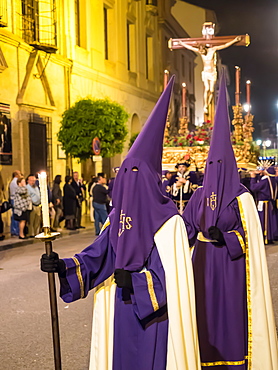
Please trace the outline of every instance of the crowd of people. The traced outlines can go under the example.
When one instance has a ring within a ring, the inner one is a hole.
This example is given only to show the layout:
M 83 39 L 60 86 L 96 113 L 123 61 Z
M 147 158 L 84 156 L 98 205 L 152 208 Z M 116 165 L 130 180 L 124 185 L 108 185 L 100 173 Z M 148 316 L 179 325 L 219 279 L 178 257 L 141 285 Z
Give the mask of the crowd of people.
M 34 238 L 42 230 L 41 196 L 39 187 L 39 183 L 37 175 L 31 174 L 25 178 L 19 169 L 13 172 L 13 177 L 9 185 L 9 198 L 12 210 L 10 229 L 11 236 L 17 236 L 21 239 Z M 65 228 L 71 230 L 85 228 L 81 225 L 82 207 L 82 203 L 85 199 L 86 195 L 86 188 L 79 176 L 78 172 L 74 172 L 72 176 L 66 176 L 64 188 L 61 190 L 62 176 L 57 174 L 53 182 L 53 186 L 47 185 L 48 194 L 50 225 L 51 231 L 62 231 L 60 223 L 65 220 Z M 3 222 L 0 217 L 0 240 L 4 240 L 3 227 Z M 0 197 L 4 198 L 1 192 L 4 187 L 2 179 L 0 177 Z
M 101 227 L 107 218 L 109 213 L 112 209 L 112 194 L 115 177 L 110 178 L 108 181 L 105 173 L 101 172 L 91 177 L 91 181 L 87 184 L 79 177 L 79 173 L 75 171 L 72 176 L 65 176 L 63 186 L 61 186 L 63 180 L 61 175 L 56 175 L 52 185 L 47 185 L 48 194 L 50 225 L 51 231 L 62 231 L 62 221 L 65 229 L 72 230 L 86 228 L 81 224 L 82 214 L 82 205 L 85 201 L 87 211 L 87 200 L 89 201 L 90 215 L 91 222 L 95 223 L 95 234 L 99 235 Z M 30 174 L 25 178 L 19 169 L 12 173 L 12 178 L 8 186 L 8 196 L 6 196 L 4 182 L 0 172 L 0 206 L 8 200 L 11 211 L 10 233 L 12 237 L 18 237 L 21 239 L 33 238 L 42 231 L 41 196 L 39 186 L 38 174 Z M 2 214 L 5 210 L 0 211 L 0 241 L 5 238 Z M 115 167 L 113 170 L 116 175 L 120 167 Z

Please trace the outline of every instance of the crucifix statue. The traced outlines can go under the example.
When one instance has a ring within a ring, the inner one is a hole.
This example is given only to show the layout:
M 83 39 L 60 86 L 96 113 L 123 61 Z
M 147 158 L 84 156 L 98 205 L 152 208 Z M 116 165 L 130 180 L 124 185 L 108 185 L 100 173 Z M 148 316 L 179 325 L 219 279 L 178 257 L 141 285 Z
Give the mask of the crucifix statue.
M 204 22 L 202 32 L 204 38 L 191 38 L 169 39 L 169 49 L 178 49 L 185 48 L 200 54 L 203 62 L 202 80 L 204 84 L 204 111 L 205 115 L 208 115 L 210 106 L 213 100 L 214 90 L 215 83 L 217 79 L 217 73 L 216 64 L 217 58 L 216 51 L 224 49 L 234 44 L 238 46 L 243 45 L 248 46 L 250 42 L 249 35 L 231 36 L 226 36 L 214 37 L 214 29 L 215 25 L 211 22 Z

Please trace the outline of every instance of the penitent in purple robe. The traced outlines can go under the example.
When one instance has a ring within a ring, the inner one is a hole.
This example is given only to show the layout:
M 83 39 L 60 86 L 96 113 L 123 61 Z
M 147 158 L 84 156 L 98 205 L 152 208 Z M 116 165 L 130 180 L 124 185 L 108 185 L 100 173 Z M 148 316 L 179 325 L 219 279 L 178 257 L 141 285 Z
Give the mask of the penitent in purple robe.
M 164 130 L 173 83 L 173 77 L 159 100 L 147 122 L 131 148 L 116 177 L 113 189 L 113 209 L 100 235 L 93 244 L 72 258 L 64 259 L 67 269 L 65 278 L 61 278 L 61 296 L 66 303 L 86 297 L 89 291 L 96 286 L 93 320 L 90 369 L 135 370 L 158 370 L 171 369 L 200 370 L 195 314 L 193 276 L 190 255 L 183 252 L 188 246 L 184 225 L 173 202 L 161 193 L 161 164 Z M 129 271 L 133 289 L 114 287 L 113 274 L 116 269 Z M 175 250 L 172 241 L 178 238 L 180 242 Z M 177 261 L 176 250 L 183 257 Z M 175 269 L 175 264 L 181 261 L 182 265 Z M 166 295 L 172 298 L 171 302 L 167 302 Z M 170 285 L 172 281 L 179 282 Z
M 245 358 L 247 354 L 247 312 L 245 258 L 244 250 L 245 240 L 238 205 L 237 199 L 233 200 L 222 212 L 217 225 L 223 233 L 226 245 L 221 247 L 204 240 L 209 237 L 206 230 L 201 227 L 202 221 L 199 217 L 198 212 L 203 189 L 199 187 L 192 197 L 183 215 L 190 243 L 194 248 L 192 257 L 195 287 L 197 320 L 201 358 L 201 363 L 204 369 L 210 368 L 220 370 L 247 370 L 247 362 Z
M 155 244 L 145 266 L 146 270 L 151 272 L 154 291 L 160 309 L 155 312 L 148 290 L 145 273 L 132 272 L 134 295 L 123 289 L 117 287 L 115 298 L 113 364 L 113 370 L 134 369 L 165 369 L 166 365 L 168 322 L 166 310 L 166 295 L 164 271 Z M 67 303 L 86 297 L 89 291 L 112 275 L 115 269 L 115 263 L 116 255 L 111 245 L 109 236 L 110 230 L 109 224 L 94 243 L 72 258 L 63 259 L 67 266 L 67 279 L 60 278 L 61 285 L 60 294 L 62 299 Z M 114 210 L 109 216 L 111 224 L 114 220 Z
M 227 103 L 225 79 L 223 73 L 220 85 L 219 94 L 211 143 L 205 170 L 203 186 L 196 190 L 184 211 L 183 215 L 190 243 L 194 248 L 192 257 L 195 287 L 197 320 L 202 369 L 233 370 L 247 370 L 247 362 L 246 358 L 248 349 L 246 277 L 245 256 L 246 241 L 240 214 L 237 197 L 248 190 L 240 184 L 237 167 L 230 139 L 230 127 Z M 212 226 L 217 227 L 222 233 L 225 241 L 222 245 L 210 239 L 208 229 Z
M 250 183 L 250 188 L 255 194 L 257 202 L 257 207 L 260 220 L 263 232 L 265 244 L 267 244 L 274 241 L 278 233 L 277 230 L 277 211 L 276 206 L 277 186 L 275 178 L 275 170 L 273 166 L 266 171 L 270 174 L 262 177 L 259 181 L 257 178 L 251 178 Z
M 168 322 L 166 311 L 166 297 L 165 274 L 154 240 L 155 234 L 168 219 L 177 214 L 177 210 L 171 200 L 163 196 L 161 189 L 161 164 L 163 141 L 163 135 L 174 78 L 172 78 L 160 98 L 147 122 L 131 148 L 118 173 L 113 186 L 113 210 L 110 214 L 106 227 L 94 243 L 73 258 L 64 259 L 67 268 L 66 279 L 61 279 L 61 297 L 65 302 L 69 302 L 86 297 L 89 291 L 113 275 L 115 269 L 124 269 L 131 273 L 133 292 L 126 288 L 116 288 L 114 305 L 113 352 L 113 370 L 136 369 L 166 369 Z M 146 213 L 146 201 L 150 209 Z M 92 364 L 93 369 L 100 366 Z

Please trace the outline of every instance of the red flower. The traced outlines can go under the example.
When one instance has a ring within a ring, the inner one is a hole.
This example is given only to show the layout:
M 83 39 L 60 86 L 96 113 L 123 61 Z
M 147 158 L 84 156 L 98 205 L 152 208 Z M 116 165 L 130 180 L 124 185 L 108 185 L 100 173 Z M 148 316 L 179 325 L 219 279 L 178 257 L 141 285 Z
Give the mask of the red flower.
M 198 136 L 194 136 L 194 140 L 198 140 L 199 139 Z
M 211 123 L 211 121 L 209 120 L 207 120 L 206 123 Z
M 187 139 L 189 139 L 193 136 L 189 134 L 188 134 L 186 138 Z
M 178 144 L 181 146 L 184 144 L 180 143 Z

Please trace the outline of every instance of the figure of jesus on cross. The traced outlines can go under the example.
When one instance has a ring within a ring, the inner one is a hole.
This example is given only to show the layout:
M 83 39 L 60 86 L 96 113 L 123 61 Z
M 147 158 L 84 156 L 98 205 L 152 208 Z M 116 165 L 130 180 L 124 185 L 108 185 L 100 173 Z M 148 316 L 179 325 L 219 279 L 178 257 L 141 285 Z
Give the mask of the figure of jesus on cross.
M 249 35 L 224 37 L 214 37 L 214 24 L 210 22 L 203 23 L 203 38 L 173 39 L 169 39 L 169 49 L 176 49 L 185 48 L 201 55 L 203 63 L 202 80 L 204 84 L 204 112 L 207 116 L 209 112 L 209 107 L 212 101 L 214 94 L 214 88 L 217 77 L 216 60 L 217 62 L 217 51 L 227 48 L 234 44 L 249 46 Z

